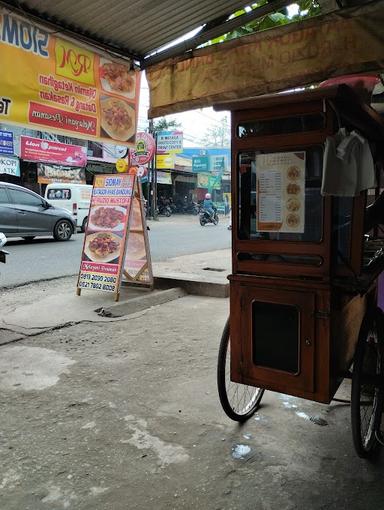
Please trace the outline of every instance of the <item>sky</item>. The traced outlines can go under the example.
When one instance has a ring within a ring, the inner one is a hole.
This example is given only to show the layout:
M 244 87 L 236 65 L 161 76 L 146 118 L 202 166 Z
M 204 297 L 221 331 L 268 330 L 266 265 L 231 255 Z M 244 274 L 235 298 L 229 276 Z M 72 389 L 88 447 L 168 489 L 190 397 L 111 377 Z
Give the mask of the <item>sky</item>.
M 204 136 L 207 130 L 211 127 L 219 126 L 222 118 L 226 116 L 228 119 L 228 127 L 230 124 L 230 112 L 216 112 L 211 108 L 200 108 L 195 110 L 190 110 L 186 112 L 174 114 L 165 117 L 168 120 L 175 120 L 181 124 L 181 129 L 183 132 L 183 142 L 185 147 L 196 147 L 200 145 L 200 141 Z M 147 112 L 149 107 L 149 91 L 147 82 L 143 73 L 142 77 L 140 95 L 138 130 L 143 132 L 148 126 Z

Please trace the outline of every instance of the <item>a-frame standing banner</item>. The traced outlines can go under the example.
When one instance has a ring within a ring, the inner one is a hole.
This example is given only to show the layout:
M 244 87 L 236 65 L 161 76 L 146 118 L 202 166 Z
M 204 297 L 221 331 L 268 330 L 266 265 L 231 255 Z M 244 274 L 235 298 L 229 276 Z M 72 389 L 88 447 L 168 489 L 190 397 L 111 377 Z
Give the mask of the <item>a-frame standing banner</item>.
M 143 206 L 143 197 L 140 179 L 136 178 L 128 226 L 127 246 L 124 263 L 122 280 L 124 284 L 126 283 L 151 287 L 153 286 L 153 276 L 148 237 Z
M 128 276 L 127 280 L 151 286 L 153 281 L 148 239 L 143 211 L 141 189 L 137 182 L 136 176 L 127 174 L 114 174 L 110 175 L 100 175 L 95 177 L 87 226 L 84 239 L 80 268 L 77 285 L 77 294 L 80 295 L 82 289 L 98 290 L 115 293 L 115 300 L 119 299 L 120 287 L 123 273 Z M 140 250 L 142 239 L 146 250 Z M 134 221 L 134 228 L 130 232 L 130 225 Z M 130 259 L 136 264 L 127 263 Z

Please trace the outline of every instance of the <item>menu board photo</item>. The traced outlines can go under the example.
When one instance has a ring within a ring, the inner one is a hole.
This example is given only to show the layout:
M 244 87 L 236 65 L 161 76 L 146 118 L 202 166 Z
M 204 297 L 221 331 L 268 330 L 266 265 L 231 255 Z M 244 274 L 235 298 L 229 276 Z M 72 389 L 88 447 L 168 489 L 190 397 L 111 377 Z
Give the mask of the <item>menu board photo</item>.
M 90 289 L 118 293 L 120 285 L 121 273 L 126 247 L 127 225 L 130 214 L 135 177 L 131 175 L 117 175 L 100 175 L 95 177 L 87 226 L 85 234 L 77 287 L 79 295 L 82 289 Z
M 305 152 L 285 152 L 256 155 L 256 198 L 257 202 L 256 231 L 261 232 L 303 233 L 305 225 Z

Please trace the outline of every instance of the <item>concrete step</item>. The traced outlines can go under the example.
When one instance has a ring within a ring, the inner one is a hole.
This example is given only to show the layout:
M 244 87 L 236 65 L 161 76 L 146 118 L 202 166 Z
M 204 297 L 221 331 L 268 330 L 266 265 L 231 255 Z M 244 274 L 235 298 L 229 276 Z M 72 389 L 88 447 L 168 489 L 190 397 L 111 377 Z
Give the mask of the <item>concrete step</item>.
M 101 317 L 119 317 L 136 313 L 149 308 L 155 306 L 184 297 L 188 293 L 182 288 L 173 286 L 173 288 L 168 288 L 165 290 L 156 290 L 152 291 L 145 289 L 140 289 L 139 293 L 136 297 L 117 302 L 95 310 Z
M 229 282 L 222 279 L 204 278 L 198 276 L 200 275 L 182 274 L 178 273 L 172 274 L 169 273 L 161 276 L 156 276 L 154 279 L 156 289 L 170 289 L 176 286 L 182 289 L 189 294 L 211 297 L 227 298 L 229 295 Z

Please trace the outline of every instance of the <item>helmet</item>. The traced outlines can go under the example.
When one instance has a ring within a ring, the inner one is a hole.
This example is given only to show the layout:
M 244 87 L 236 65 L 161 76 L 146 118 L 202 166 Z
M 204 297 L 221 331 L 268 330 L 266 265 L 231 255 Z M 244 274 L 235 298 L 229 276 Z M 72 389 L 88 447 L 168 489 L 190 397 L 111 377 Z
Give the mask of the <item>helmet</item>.
M 205 198 L 205 199 L 209 200 L 207 199 L 211 199 L 211 194 L 210 193 L 206 193 Z

